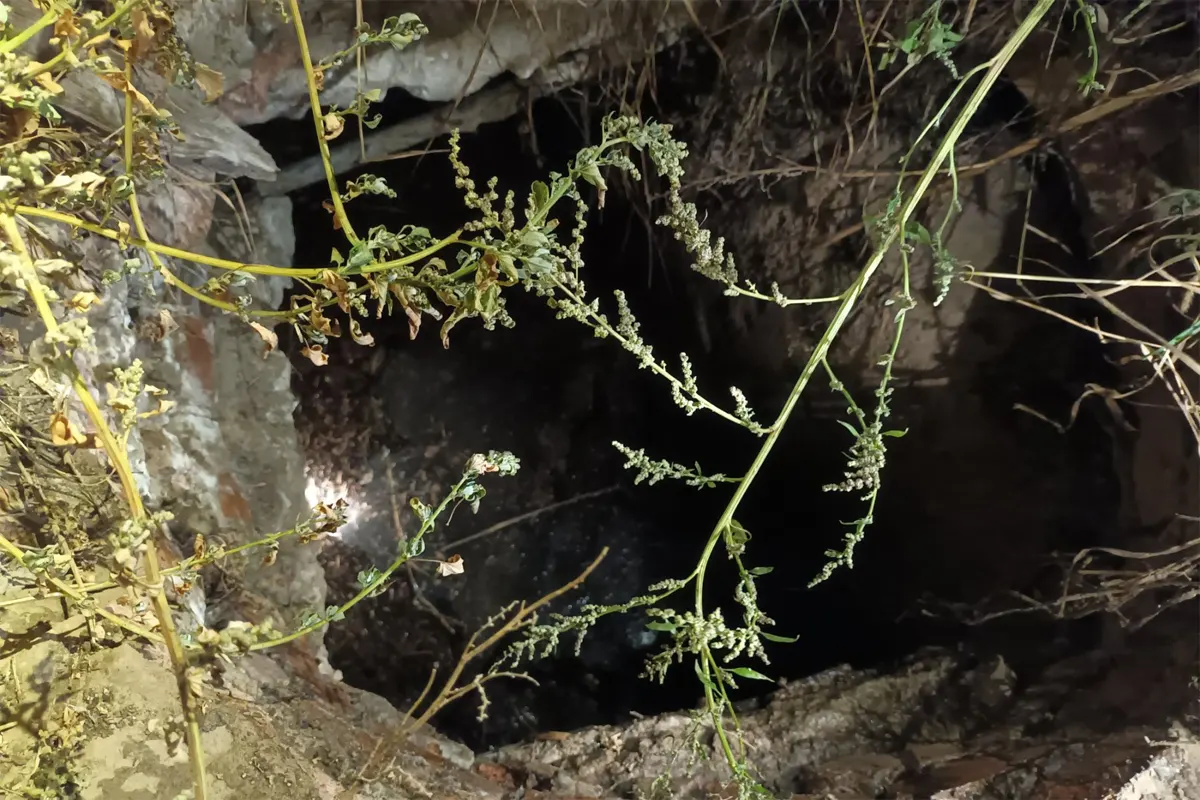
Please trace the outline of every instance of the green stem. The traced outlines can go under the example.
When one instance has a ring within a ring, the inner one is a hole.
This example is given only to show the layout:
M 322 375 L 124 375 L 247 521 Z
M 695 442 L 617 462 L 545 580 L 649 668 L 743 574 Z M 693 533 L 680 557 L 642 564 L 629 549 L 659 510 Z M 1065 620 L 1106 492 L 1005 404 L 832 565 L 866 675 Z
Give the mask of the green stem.
M 355 606 L 378 590 L 390 577 L 393 573 L 412 558 L 407 551 L 410 546 L 422 540 L 433 527 L 440 516 L 458 496 L 468 479 L 465 475 L 422 523 L 421 527 L 411 540 L 406 543 L 405 551 L 396 557 L 387 568 L 380 573 L 347 602 L 338 607 L 335 617 L 343 615 Z M 254 651 L 261 650 L 285 644 L 317 630 L 329 624 L 330 618 L 326 617 L 301 627 L 293 632 L 271 640 L 256 643 L 248 649 Z
M 966 126 L 978 109 L 1005 67 L 1056 0 L 1040 0 L 998 53 L 987 62 L 987 71 L 946 134 L 913 190 L 903 202 L 897 218 L 889 227 L 842 301 L 797 380 L 756 456 L 713 529 L 693 576 L 695 580 L 695 612 L 698 619 L 704 619 L 704 580 L 708 562 L 761 469 L 777 442 L 800 397 L 813 375 L 827 355 L 833 343 L 866 287 L 905 228 L 907 222 L 952 151 Z
M 61 12 L 53 4 L 38 20 L 27 27 L 15 36 L 0 41 L 0 55 L 6 54 L 15 50 L 55 22 Z
M 1091 68 L 1089 72 L 1080 82 L 1084 86 L 1083 95 L 1088 94 L 1095 86 L 1099 69 L 1099 60 L 1098 47 L 1091 16 L 1091 10 L 1086 0 L 1075 0 L 1078 7 L 1077 16 L 1083 17 L 1085 30 L 1089 43 L 1089 54 L 1091 58 Z

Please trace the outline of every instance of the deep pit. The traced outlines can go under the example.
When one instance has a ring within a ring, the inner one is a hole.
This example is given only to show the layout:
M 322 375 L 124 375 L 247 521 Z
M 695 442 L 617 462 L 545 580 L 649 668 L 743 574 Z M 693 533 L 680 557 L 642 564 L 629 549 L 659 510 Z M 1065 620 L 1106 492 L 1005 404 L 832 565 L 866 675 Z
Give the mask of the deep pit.
M 698 490 L 673 483 L 635 486 L 609 442 L 615 439 L 663 458 L 737 476 L 758 449 L 754 437 L 704 413 L 688 417 L 672 403 L 669 389 L 615 345 L 554 314 L 539 298 L 511 289 L 506 298 L 517 327 L 489 332 L 470 320 L 455 329 L 445 350 L 430 322 L 412 341 L 404 319 L 383 319 L 369 325 L 373 349 L 339 339 L 329 345 L 330 364 L 317 369 L 291 349 L 314 499 L 345 494 L 355 508 L 352 525 L 324 555 L 334 603 L 353 595 L 357 571 L 389 561 L 399 527 L 411 526 L 410 497 L 436 502 L 472 451 L 511 450 L 523 463 L 516 478 L 492 480 L 478 515 L 463 507 L 429 539 L 430 554 L 463 556 L 465 574 L 439 579 L 428 563 L 417 566 L 327 634 L 331 662 L 350 682 L 406 708 L 419 697 L 434 666 L 444 676 L 473 632 L 506 603 L 536 599 L 574 578 L 606 546 L 611 553 L 581 589 L 554 605 L 554 611 L 628 600 L 659 579 L 688 575 L 729 494 L 725 488 Z M 1027 677 L 1050 659 L 1091 640 L 1093 625 L 1021 621 L 975 629 L 937 611 L 1010 589 L 1046 588 L 1050 553 L 1091 544 L 1115 516 L 1111 439 L 1087 409 L 1066 433 L 1012 407 L 1017 402 L 1061 417 L 1085 384 L 1107 375 L 1103 354 L 1091 338 L 1031 312 L 990 302 L 977 296 L 935 380 L 899 386 L 893 403 L 895 427 L 910 429 L 892 448 L 879 508 L 851 572 L 843 570 L 817 589 L 806 589 L 848 521 L 862 514 L 855 498 L 820 490 L 841 477 L 848 440 L 823 379 L 815 381 L 745 503 L 739 520 L 752 534 L 749 560 L 776 570 L 760 582 L 760 605 L 797 644 L 770 646 L 770 677 L 794 679 L 840 663 L 878 667 L 927 645 L 961 645 L 981 654 L 998 650 Z M 782 330 L 813 323 L 809 309 L 772 309 L 751 333 L 721 330 L 733 299 L 696 294 L 683 252 L 668 237 L 647 232 L 644 196 L 615 189 L 588 222 L 586 278 L 592 295 L 610 301 L 612 289 L 623 289 L 657 353 L 687 352 L 712 396 L 737 384 L 764 420 L 771 420 L 796 375 L 795 363 L 771 354 L 789 347 Z M 696 705 L 700 690 L 687 669 L 659 687 L 637 677 L 656 640 L 637 614 L 597 625 L 576 659 L 569 645 L 528 671 L 540 686 L 518 681 L 490 684 L 488 720 L 477 722 L 475 701 L 466 700 L 438 716 L 438 728 L 478 749 L 563 730 Z M 527 118 L 488 125 L 463 137 L 464 156 L 479 182 L 495 174 L 501 188 L 520 191 L 596 137 L 596 92 L 539 99 Z M 350 207 L 359 229 L 417 223 L 443 235 L 465 219 L 441 138 L 425 154 L 371 165 L 399 195 L 397 199 L 357 198 Z M 1078 240 L 1079 222 L 1061 163 L 1029 160 L 1034 176 L 1029 219 L 1067 243 Z M 330 226 L 324 184 L 294 193 L 298 262 L 322 263 L 342 239 Z M 311 119 L 271 123 L 254 131 L 282 165 L 311 154 Z M 1023 110 L 1019 91 L 1008 85 L 977 124 L 1001 129 Z M 714 189 L 697 200 L 719 220 L 735 219 L 740 205 L 767 201 Z M 384 106 L 386 127 L 425 109 L 395 89 Z M 717 563 L 707 591 L 712 603 L 731 597 L 732 573 Z M 706 57 L 687 44 L 660 61 L 659 73 Z M 861 233 L 833 252 L 850 263 L 866 252 Z M 1016 252 L 1020 219 L 1003 221 L 1003 253 Z M 1068 259 L 1082 275 L 1089 267 L 1077 249 Z M 1044 255 L 1034 241 L 1025 257 Z

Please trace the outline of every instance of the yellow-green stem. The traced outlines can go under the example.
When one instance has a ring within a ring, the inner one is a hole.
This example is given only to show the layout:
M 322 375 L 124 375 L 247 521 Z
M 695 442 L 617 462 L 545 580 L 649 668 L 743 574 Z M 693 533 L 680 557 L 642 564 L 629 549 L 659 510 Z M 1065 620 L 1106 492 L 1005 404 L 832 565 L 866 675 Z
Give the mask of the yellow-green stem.
M 31 39 L 40 32 L 54 23 L 58 17 L 60 12 L 56 7 L 52 6 L 35 22 L 24 29 L 14 37 L 0 41 L 0 54 L 6 54 L 12 52 Z
M 194 787 L 195 800 L 207 800 L 206 768 L 198 715 L 187 674 L 187 662 L 163 588 L 163 583 L 156 547 L 153 542 L 146 548 L 145 563 L 146 579 L 175 675 L 183 712 Z M 127 58 L 124 68 L 126 83 L 124 118 L 124 157 L 126 176 L 133 184 L 133 157 L 136 132 L 133 110 L 135 103 L 131 63 Z M 105 441 L 105 448 L 114 462 L 119 462 L 123 471 L 130 472 L 124 448 L 117 445 L 102 416 L 98 414 L 95 422 L 112 443 Z M 140 211 L 136 191 L 132 189 L 128 198 L 135 229 L 143 241 L 149 239 Z M 131 483 L 126 491 L 135 520 L 146 521 L 146 514 L 139 495 L 130 475 Z M 173 276 L 155 253 L 150 252 L 150 259 L 172 285 L 187 285 Z M 92 403 L 90 393 L 85 391 L 84 395 Z
M 95 613 L 116 626 L 144 639 L 151 642 L 159 643 L 163 641 L 162 637 L 150 630 L 122 618 L 101 608 L 96 608 Z M 59 594 L 78 604 L 85 600 L 83 592 L 52 576 L 46 575 L 46 581 L 57 590 Z M 24 565 L 24 555 L 19 547 L 5 537 L 0 536 L 0 548 L 20 564 Z M 13 601 L 7 601 L 3 606 L 14 605 L 27 598 L 19 598 Z M 84 587 L 84 591 L 92 591 L 94 587 Z M 38 597 L 29 597 L 28 600 L 36 600 Z
M 307 38 L 305 33 L 298 0 L 289 0 L 290 12 L 297 36 L 302 62 L 305 72 L 311 110 L 313 117 L 316 136 L 330 194 L 335 218 L 346 237 L 353 244 L 357 244 L 359 240 L 344 209 L 335 172 L 332 165 L 321 108 L 316 77 Z
M 90 222 L 69 214 L 48 209 L 16 204 L 11 210 L 18 215 L 48 219 L 99 235 L 122 244 L 133 245 L 157 254 L 230 271 L 237 271 L 251 274 L 310 279 L 317 278 L 332 267 L 305 267 L 297 268 L 235 262 L 189 251 L 154 242 Z M 450 245 L 459 244 L 484 249 L 483 244 L 460 241 L 461 231 L 456 231 L 418 252 L 367 267 L 355 274 L 372 274 L 411 265 L 428 258 Z M 451 277 L 460 277 L 473 271 L 476 267 L 472 266 L 454 273 Z M 286 312 L 270 312 L 281 314 Z

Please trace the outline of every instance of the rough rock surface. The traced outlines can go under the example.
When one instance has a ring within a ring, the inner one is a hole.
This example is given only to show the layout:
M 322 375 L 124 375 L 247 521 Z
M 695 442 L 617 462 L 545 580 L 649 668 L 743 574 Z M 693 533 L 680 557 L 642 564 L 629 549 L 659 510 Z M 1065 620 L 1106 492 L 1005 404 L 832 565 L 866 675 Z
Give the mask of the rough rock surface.
M 83 616 L 62 618 L 57 601 L 41 601 L 19 605 L 5 615 L 0 665 L 3 669 L 0 785 L 7 794 L 56 798 L 154 800 L 177 797 L 192 785 L 186 750 L 171 733 L 178 706 L 177 688 L 163 652 L 133 642 L 93 644 Z M 293 798 L 300 800 L 395 800 L 438 795 L 459 798 L 498 797 L 499 789 L 468 771 L 470 754 L 424 731 L 401 746 L 389 743 L 389 734 L 401 720 L 401 714 L 372 696 L 348 690 L 339 706 L 318 699 L 265 656 L 251 655 L 219 670 L 215 685 L 207 688 L 202 734 L 208 765 L 210 796 L 215 800 Z M 0 587 L 0 597 L 11 601 L 14 587 L 6 577 Z M 352 786 L 360 773 L 366 782 Z
M 784 685 L 767 700 L 741 708 L 741 726 L 759 778 L 777 797 L 846 799 L 867 797 L 934 798 L 941 800 L 1032 800 L 1036 798 L 1117 798 L 1185 797 L 1195 784 L 1200 753 L 1193 730 L 1197 717 L 1179 717 L 1173 727 L 1127 720 L 1114 726 L 1096 711 L 1115 702 L 1103 692 L 1077 690 L 1085 663 L 1067 664 L 1025 687 L 1001 658 L 968 665 L 956 655 L 930 651 L 887 673 L 836 669 Z M 553 795 L 613 798 L 652 797 L 702 798 L 721 792 L 728 775 L 710 727 L 696 725 L 689 714 L 669 714 L 619 727 L 595 727 L 481 755 L 482 770 L 532 790 Z M 1116 664 L 1108 672 L 1117 680 L 1137 680 L 1134 675 Z M 1171 688 L 1166 706 L 1185 697 Z
M 377 30 L 386 17 L 415 12 L 430 29 L 430 36 L 400 51 L 377 47 L 365 57 L 362 89 L 400 89 L 424 101 L 443 102 L 472 94 L 500 75 L 509 74 L 522 81 L 552 83 L 561 80 L 558 61 L 571 54 L 592 53 L 608 47 L 637 48 L 656 31 L 679 26 L 689 18 L 682 4 L 600 3 L 501 3 L 479 15 L 474 3 L 419 0 L 400 2 L 369 0 L 363 4 L 364 19 Z M 281 117 L 300 118 L 309 110 L 306 83 L 294 30 L 282 23 L 271 0 L 180 3 L 180 25 L 198 58 L 224 73 L 226 92 L 219 106 L 240 124 L 249 125 Z M 301 4 L 314 62 L 347 48 L 355 22 L 354 3 L 316 2 Z M 323 101 L 345 108 L 351 104 L 359 84 L 351 61 L 326 75 Z

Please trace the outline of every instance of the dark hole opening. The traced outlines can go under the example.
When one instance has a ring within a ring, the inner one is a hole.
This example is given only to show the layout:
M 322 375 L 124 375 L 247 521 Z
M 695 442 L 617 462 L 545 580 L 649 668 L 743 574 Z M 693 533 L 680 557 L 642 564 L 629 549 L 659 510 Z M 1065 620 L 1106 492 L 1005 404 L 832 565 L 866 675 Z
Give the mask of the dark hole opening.
M 393 495 L 404 530 L 413 529 L 407 499 L 437 500 L 470 452 L 509 449 L 523 460 L 518 477 L 493 480 L 477 516 L 462 508 L 430 538 L 427 555 L 463 555 L 466 574 L 440 579 L 423 563 L 328 632 L 331 660 L 351 684 L 379 693 L 403 710 L 417 699 L 436 665 L 435 691 L 474 630 L 507 603 L 534 600 L 572 579 L 606 545 L 611 554 L 583 586 L 549 609 L 569 613 L 585 603 L 623 603 L 659 580 L 689 575 L 730 494 L 726 487 L 700 491 L 675 482 L 634 487 L 611 440 L 712 473 L 742 474 L 760 441 L 709 414 L 684 415 L 663 380 L 637 368 L 635 358 L 571 320 L 556 320 L 544 301 L 514 288 L 506 298 L 517 327 L 486 332 L 473 320 L 454 328 L 446 351 L 431 319 L 411 342 L 404 317 L 370 323 L 374 349 L 335 340 L 329 366 L 315 368 L 292 350 L 301 405 L 298 416 L 316 481 L 350 485 L 350 500 L 366 508 L 328 559 L 332 603 L 351 596 L 356 571 L 388 561 L 395 542 Z M 810 591 L 806 586 L 861 508 L 856 497 L 821 491 L 842 475 L 848 436 L 828 413 L 801 406 L 738 514 L 750 534 L 749 562 L 775 569 L 759 581 L 760 607 L 796 645 L 770 645 L 771 666 L 745 662 L 774 678 L 798 678 L 835 665 L 881 666 L 927 645 L 961 645 L 1004 651 L 1010 662 L 1037 663 L 1048 651 L 1029 643 L 1087 641 L 1092 626 L 1025 621 L 981 630 L 912 613 L 923 593 L 968 602 L 987 590 L 1045 585 L 1047 552 L 1093 543 L 1087 538 L 1111 519 L 1111 503 L 1094 502 L 1110 480 L 1105 433 L 1085 417 L 1065 435 L 1012 410 L 1014 402 L 1063 409 L 1106 367 L 1091 338 L 1017 309 L 982 310 L 962 325 L 967 340 L 944 365 L 946 380 L 937 388 L 903 387 L 894 400 L 896 428 L 913 427 L 894 449 L 876 515 L 853 569 Z M 661 686 L 638 679 L 644 659 L 664 641 L 635 613 L 603 621 L 589 634 L 578 659 L 564 640 L 556 656 L 527 667 L 540 688 L 518 680 L 489 684 L 489 717 L 477 723 L 475 699 L 462 701 L 438 716 L 437 727 L 479 749 L 534 735 L 695 706 L 701 690 L 686 664 Z M 637 205 L 617 190 L 609 192 L 604 210 L 590 213 L 585 248 L 588 291 L 615 317 L 611 290 L 623 289 L 648 341 L 662 357 L 688 352 L 708 396 L 725 400 L 730 385 L 741 387 L 765 424 L 773 418 L 796 374 L 765 372 L 719 332 L 710 351 L 698 332 L 682 252 L 649 232 Z M 538 153 L 522 119 L 489 125 L 463 137 L 464 156 L 480 186 L 492 175 L 522 203 L 530 182 L 563 165 L 596 131 L 579 131 L 580 106 L 548 97 L 531 108 Z M 423 225 L 440 236 L 462 224 L 466 212 L 444 154 L 372 164 L 398 194 L 396 199 L 361 197 L 348 206 L 360 235 L 374 226 Z M 331 228 L 323 183 L 294 193 L 298 264 L 320 264 L 345 240 Z M 1079 221 L 1062 212 L 1067 179 L 1052 161 L 1038 172 L 1031 216 L 1071 240 Z M 309 154 L 310 121 L 266 125 L 256 132 L 283 162 Z M 731 601 L 735 576 L 719 549 L 706 586 L 707 609 L 719 606 L 732 625 L 742 613 Z M 1021 112 L 1019 92 L 1008 85 L 984 117 L 1005 122 Z M 412 114 L 418 105 L 398 97 L 385 106 L 385 126 Z M 1007 523 L 1000 519 L 1015 499 L 1035 507 Z M 447 544 L 509 521 L 497 531 L 452 549 Z M 932 406 L 947 411 L 941 423 L 917 412 Z M 995 438 L 1011 439 L 1012 447 L 994 456 Z M 743 697 L 772 686 L 745 681 Z M 1086 270 L 1086 253 L 1077 250 L 1074 269 Z M 690 589 L 673 606 L 691 609 Z M 828 391 L 819 378 L 807 394 Z

